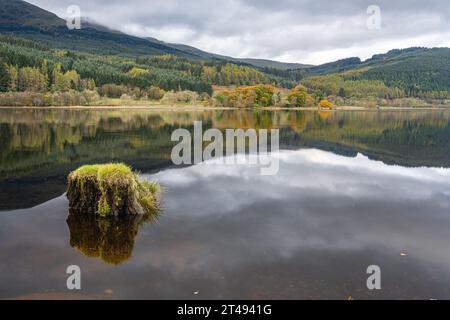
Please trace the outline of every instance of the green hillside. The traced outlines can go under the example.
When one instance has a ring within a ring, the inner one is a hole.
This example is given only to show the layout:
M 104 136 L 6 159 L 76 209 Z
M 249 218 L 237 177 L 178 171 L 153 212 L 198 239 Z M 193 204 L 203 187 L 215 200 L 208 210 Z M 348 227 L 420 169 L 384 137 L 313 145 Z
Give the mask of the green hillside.
M 21 0 L 0 0 L 0 33 L 6 34 L 46 43 L 49 46 L 55 48 L 88 52 L 98 54 L 146 55 L 171 54 L 192 58 L 200 58 L 190 54 L 162 44 L 152 43 L 143 39 L 110 30 L 90 24 L 83 24 L 81 30 L 69 30 L 66 26 L 66 21 L 53 14 Z
M 272 60 L 264 59 L 242 58 L 235 58 L 231 57 L 207 52 L 188 45 L 167 43 L 161 41 L 154 38 L 148 37 L 146 39 L 152 42 L 166 45 L 201 58 L 205 60 L 213 60 L 217 61 L 230 62 L 238 64 L 245 65 L 262 69 L 272 69 L 284 71 L 286 70 L 303 69 L 308 68 L 313 66 L 297 63 L 285 63 Z
M 369 66 L 368 70 L 360 74 L 356 79 L 380 80 L 390 87 L 397 87 L 403 89 L 408 96 L 420 96 L 429 93 L 438 93 L 442 91 L 450 91 L 450 48 L 435 48 L 431 49 L 425 48 L 411 48 L 406 50 L 394 50 L 383 56 L 376 56 L 372 59 L 366 62 L 365 65 Z
M 376 55 L 363 62 L 356 58 L 347 59 L 308 69 L 308 73 L 303 81 L 304 85 L 317 89 L 327 86 L 325 93 L 347 97 L 349 92 L 348 87 L 355 87 L 362 84 L 384 86 L 390 90 L 383 89 L 383 93 L 375 96 L 384 98 L 401 97 L 443 98 L 448 99 L 450 95 L 450 48 L 409 48 L 401 50 L 392 50 L 385 54 Z M 365 94 L 361 89 L 358 93 Z
M 187 45 L 166 43 L 153 38 L 138 38 L 85 21 L 81 30 L 69 30 L 64 20 L 49 12 L 21 0 L 0 0 L 0 91 L 37 92 L 50 92 L 74 90 L 79 92 L 94 88 L 102 95 L 119 97 L 125 94 L 134 97 L 151 96 L 159 97 L 162 93 L 154 90 L 177 91 L 189 90 L 202 94 L 212 95 L 212 85 L 231 86 L 269 84 L 291 89 L 301 83 L 316 100 L 329 96 L 343 100 L 350 99 L 376 98 L 389 99 L 410 97 L 432 99 L 450 99 L 450 48 L 412 48 L 400 50 L 392 50 L 385 54 L 376 55 L 365 61 L 355 58 L 349 58 L 317 66 L 310 66 L 299 64 L 289 64 L 263 59 L 240 59 L 209 53 Z
M 74 50 L 100 54 L 143 55 L 156 55 L 171 54 L 191 59 L 202 60 L 228 62 L 246 65 L 258 68 L 273 68 L 283 70 L 307 67 L 301 64 L 279 62 L 270 60 L 256 59 L 242 59 L 209 53 L 187 45 L 166 43 L 153 38 L 144 39 L 132 36 L 89 22 L 84 22 L 81 30 L 72 31 L 67 29 L 65 21 L 54 14 L 21 0 L 0 0 L 0 33 L 7 34 L 43 42 L 52 47 L 69 50 Z
M 49 30 L 64 26 L 66 25 L 65 21 L 61 19 L 54 14 L 24 1 L 14 0 L 0 0 L 0 28 L 3 30 L 8 30 L 19 31 L 19 29 L 30 30 L 39 28 L 45 30 Z

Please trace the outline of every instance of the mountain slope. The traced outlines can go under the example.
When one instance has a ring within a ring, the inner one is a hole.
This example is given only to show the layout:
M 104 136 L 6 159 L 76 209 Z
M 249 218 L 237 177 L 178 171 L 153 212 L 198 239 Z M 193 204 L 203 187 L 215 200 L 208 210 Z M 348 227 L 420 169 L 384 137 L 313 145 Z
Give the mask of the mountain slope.
M 377 55 L 370 59 L 362 63 L 361 67 L 366 67 L 368 70 L 363 72 L 356 78 L 370 80 L 380 80 L 389 87 L 397 87 L 405 90 L 407 95 L 416 95 L 420 93 L 446 91 L 450 91 L 450 48 L 410 48 L 402 50 L 392 50 L 384 55 Z
M 343 59 L 333 62 L 323 64 L 318 66 L 314 66 L 307 69 L 308 72 L 312 74 L 322 74 L 335 73 L 344 71 L 357 67 L 361 66 L 361 62 L 360 58 L 354 57 L 353 58 L 349 58 Z
M 385 92 L 387 97 L 412 97 L 450 99 L 450 48 L 428 48 L 412 47 L 414 48 L 392 50 L 384 54 L 378 54 L 365 61 L 361 61 L 357 58 L 346 59 L 305 70 L 308 74 L 302 82 L 311 89 L 319 90 L 331 95 L 339 95 L 343 97 L 353 96 L 352 92 L 359 91 L 361 96 L 368 95 L 372 86 L 372 92 Z M 384 89 L 383 86 L 393 90 Z
M 3 30 L 8 28 L 15 29 L 19 26 L 26 27 L 38 27 L 43 29 L 47 29 L 65 26 L 65 21 L 54 14 L 24 1 L 12 0 L 0 0 L 0 26 Z
M 404 49 L 395 49 L 388 52 L 384 54 L 376 54 L 371 58 L 364 61 L 357 57 L 353 57 L 339 60 L 332 62 L 308 68 L 309 73 L 318 75 L 323 74 L 336 73 L 358 68 L 389 64 L 389 63 L 401 61 L 405 61 L 410 58 L 419 56 L 428 52 L 433 49 L 415 47 Z
M 291 64 L 268 60 L 254 59 L 240 59 L 209 53 L 187 45 L 166 43 L 153 38 L 145 39 L 128 35 L 96 24 L 89 21 L 83 21 L 81 30 L 69 30 L 66 26 L 66 22 L 54 14 L 21 0 L 0 0 L 0 33 L 13 35 L 39 41 L 44 41 L 54 48 L 82 51 L 94 53 L 131 55 L 135 56 L 144 55 L 154 55 L 173 54 L 178 56 L 196 60 L 218 60 L 240 64 L 244 64 L 260 68 L 273 68 L 282 70 L 306 67 L 300 64 Z
M 145 38 L 151 42 L 163 44 L 171 47 L 200 57 L 206 60 L 220 60 L 240 64 L 244 64 L 263 69 L 265 68 L 269 68 L 281 70 L 302 69 L 312 67 L 311 65 L 307 65 L 296 63 L 287 63 L 264 59 L 242 58 L 235 58 L 227 56 L 216 54 L 211 53 L 203 51 L 194 47 L 182 44 L 178 44 L 166 43 L 154 38 L 149 37 Z
M 200 57 L 191 54 L 160 43 L 153 43 L 141 38 L 131 36 L 89 23 L 84 23 L 81 30 L 69 30 L 66 26 L 66 21 L 47 11 L 21 0 L 0 0 L 0 33 L 7 34 L 39 41 L 45 41 L 49 46 L 57 48 L 90 52 L 95 53 L 134 55 L 148 55 L 171 54 L 199 60 Z
M 258 68 L 268 76 L 269 81 L 289 87 L 296 84 L 305 77 L 340 73 L 344 81 L 369 80 L 381 81 L 386 87 L 402 89 L 406 96 L 445 97 L 450 93 L 450 48 L 412 48 L 400 50 L 392 50 L 384 54 L 375 55 L 370 59 L 362 61 L 358 58 L 349 58 L 317 66 L 307 66 L 299 64 L 289 64 L 260 59 L 240 59 L 209 53 L 187 45 L 166 43 L 153 38 L 141 38 L 132 36 L 97 25 L 89 21 L 83 23 L 82 30 L 68 30 L 65 21 L 53 14 L 21 0 L 0 0 L 0 34 L 7 34 L 42 42 L 52 48 L 62 49 L 93 53 L 97 55 L 105 54 L 137 57 L 144 56 L 172 54 L 178 57 L 187 58 L 194 62 L 207 61 L 241 64 Z M 200 72 L 197 67 L 196 76 L 201 77 Z M 285 85 L 286 80 L 289 85 Z
M 290 63 L 280 62 L 272 60 L 262 59 L 247 58 L 243 58 L 241 59 L 234 59 L 235 61 L 239 61 L 263 68 L 267 68 L 283 70 L 299 69 L 303 69 L 310 68 L 313 66 L 311 65 L 296 63 Z

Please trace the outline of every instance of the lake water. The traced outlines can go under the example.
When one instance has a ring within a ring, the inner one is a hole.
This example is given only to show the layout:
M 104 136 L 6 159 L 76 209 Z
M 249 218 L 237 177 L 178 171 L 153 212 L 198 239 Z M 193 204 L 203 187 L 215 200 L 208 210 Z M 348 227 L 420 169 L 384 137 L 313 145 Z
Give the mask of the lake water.
M 385 298 L 430 299 L 450 298 L 450 111 L 314 112 L 286 111 L 200 111 L 184 112 L 69 110 L 5 110 L 0 111 L 0 298 L 199 299 L 377 299 Z M 122 161 L 141 171 L 143 178 L 158 181 L 164 188 L 162 211 L 156 221 L 144 223 L 131 219 L 124 221 L 103 221 L 68 216 L 68 202 L 64 196 L 67 173 L 83 164 Z M 262 176 L 257 165 L 198 165 L 182 167 L 173 166 L 170 159 L 172 131 L 181 127 L 192 131 L 195 120 L 201 120 L 207 128 L 280 129 L 279 173 L 274 176 Z M 77 264 L 82 269 L 82 290 L 74 292 L 66 289 L 66 267 Z M 382 290 L 372 291 L 366 288 L 367 268 L 370 264 L 381 267 Z

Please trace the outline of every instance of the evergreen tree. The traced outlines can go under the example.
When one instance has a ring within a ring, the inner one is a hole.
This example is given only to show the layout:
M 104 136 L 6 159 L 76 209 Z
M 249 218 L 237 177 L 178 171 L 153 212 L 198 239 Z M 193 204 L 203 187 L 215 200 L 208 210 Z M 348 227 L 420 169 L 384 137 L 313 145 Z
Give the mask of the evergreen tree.
M 8 91 L 9 83 L 10 80 L 7 66 L 6 65 L 1 59 L 0 61 L 0 90 L 1 92 L 5 92 Z

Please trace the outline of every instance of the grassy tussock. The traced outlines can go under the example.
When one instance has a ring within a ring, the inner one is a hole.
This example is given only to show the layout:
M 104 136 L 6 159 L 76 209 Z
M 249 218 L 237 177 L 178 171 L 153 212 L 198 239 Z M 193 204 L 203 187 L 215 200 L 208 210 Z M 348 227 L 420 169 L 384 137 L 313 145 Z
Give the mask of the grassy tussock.
M 129 212 L 148 215 L 157 211 L 158 199 L 161 190 L 158 184 L 140 180 L 137 173 L 133 171 L 130 167 L 122 163 L 111 163 L 109 164 L 86 165 L 81 167 L 69 175 L 69 190 L 68 195 L 74 193 L 73 188 L 78 189 L 75 193 L 78 194 L 77 201 L 84 201 L 91 204 L 95 202 L 96 208 L 93 209 L 99 216 L 106 217 L 112 215 L 116 215 L 125 214 Z M 98 190 L 100 192 L 100 196 L 98 200 L 92 202 L 92 197 L 97 196 L 90 194 Z

